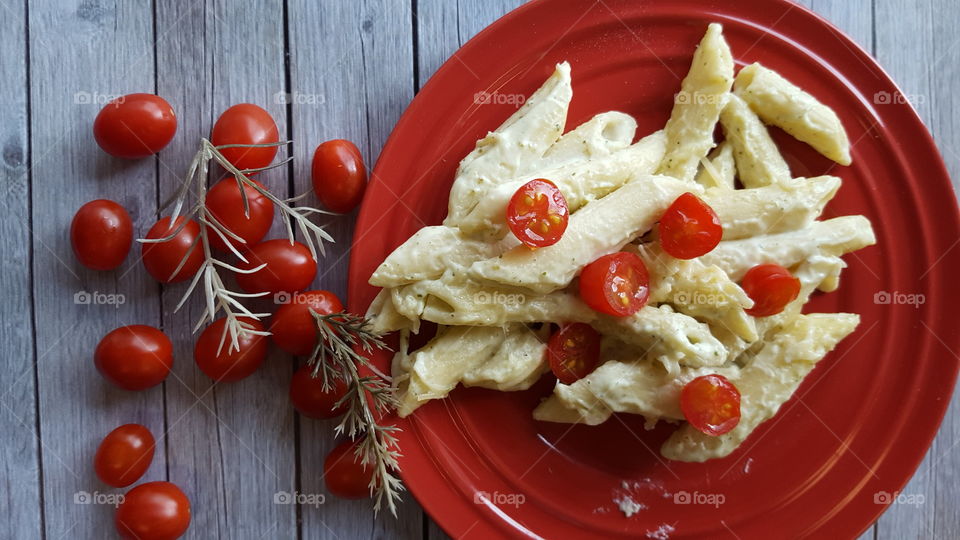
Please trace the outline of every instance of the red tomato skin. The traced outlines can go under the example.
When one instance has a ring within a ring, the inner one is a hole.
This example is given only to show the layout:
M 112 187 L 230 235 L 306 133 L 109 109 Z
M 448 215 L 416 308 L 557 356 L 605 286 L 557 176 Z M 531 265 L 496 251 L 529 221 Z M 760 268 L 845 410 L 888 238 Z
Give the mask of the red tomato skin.
M 629 316 L 639 311 L 647 302 L 649 295 L 649 274 L 643 261 L 636 254 L 627 252 L 618 252 L 601 257 L 584 267 L 580 275 L 579 288 L 580 296 L 588 306 L 596 311 L 619 317 Z M 635 285 L 628 293 L 628 304 L 624 305 L 620 300 L 615 289 L 617 283 L 626 283 L 616 278 L 627 272 L 635 278 L 628 281 Z
M 340 138 L 322 143 L 315 150 L 312 162 L 312 183 L 314 191 L 320 201 L 331 211 L 339 213 L 349 213 L 362 201 L 367 182 L 367 173 L 361 153 L 354 143 Z
M 160 283 L 171 283 L 183 281 L 191 278 L 197 272 L 204 261 L 204 254 L 203 247 L 198 241 L 184 266 L 171 279 L 171 274 L 175 271 L 183 257 L 200 234 L 200 226 L 194 221 L 190 219 L 186 226 L 172 239 L 165 242 L 155 243 L 143 243 L 141 249 L 143 264 L 150 275 Z M 170 226 L 170 217 L 165 217 L 160 220 L 148 231 L 146 238 L 164 238 L 173 232 L 186 217 L 178 216 L 175 226 Z
M 189 527 L 191 519 L 190 501 L 180 488 L 169 482 L 157 481 L 138 485 L 126 493 L 115 514 L 115 526 L 121 538 L 135 540 L 174 540 L 181 537 Z
M 137 159 L 152 155 L 163 149 L 172 139 L 175 134 L 177 126 L 176 115 L 168 102 L 159 96 L 145 93 L 133 93 L 110 101 L 99 112 L 93 124 L 93 134 L 98 145 L 106 152 L 115 157 L 130 159 Z
M 94 460 L 94 468 L 98 478 L 106 484 L 115 487 L 126 487 L 140 479 L 147 470 L 153 459 L 155 448 L 155 440 L 151 433 L 145 426 L 138 424 L 126 424 L 118 427 L 105 436 L 97 449 Z
M 752 308 L 745 310 L 747 314 L 756 317 L 765 317 L 775 315 L 783 311 L 787 304 L 796 299 L 799 294 L 801 286 L 800 281 L 790 273 L 788 269 L 776 264 L 761 264 L 753 267 L 745 274 L 741 282 L 741 286 L 754 303 Z
M 737 426 L 740 419 L 740 407 L 741 397 L 738 389 L 724 376 L 717 374 L 711 374 L 698 377 L 687 383 L 680 392 L 681 409 L 688 422 L 695 428 L 708 435 L 717 436 L 727 433 Z M 703 403 L 709 399 L 724 401 L 737 410 L 731 413 L 719 423 L 710 423 L 704 417 L 710 413 L 702 408 L 715 403 Z
M 254 273 L 236 273 L 236 280 L 241 289 L 248 293 L 268 292 L 274 294 L 282 292 L 293 293 L 308 288 L 315 276 L 317 266 L 307 246 L 298 242 L 291 243 L 286 239 L 274 239 L 259 243 L 251 248 L 246 255 L 249 263 L 241 263 L 237 267 L 244 270 L 254 268 L 266 262 L 267 266 Z
M 111 270 L 117 268 L 125 259 L 130 249 L 133 237 L 132 219 L 124 208 L 113 200 L 99 199 L 84 204 L 77 212 L 72 221 L 70 231 L 71 242 L 75 256 L 82 265 L 94 270 Z
M 564 384 L 571 384 L 591 373 L 599 362 L 600 350 L 600 334 L 589 325 L 585 323 L 572 323 L 563 325 L 549 337 L 547 351 L 547 357 L 551 370 L 560 382 Z M 571 354 L 577 354 L 580 358 L 578 364 L 571 369 L 569 363 Z M 571 337 L 577 341 L 577 348 L 572 350 L 567 347 L 567 342 Z
M 279 141 L 279 131 L 275 122 L 269 113 L 259 106 L 248 103 L 242 103 L 230 107 L 220 115 L 211 132 L 211 143 L 217 146 L 229 144 L 260 144 L 275 143 Z M 219 150 L 225 159 L 241 170 L 264 168 L 271 163 L 277 154 L 277 146 L 272 147 L 252 148 L 235 147 Z
M 161 330 L 145 325 L 131 325 L 117 328 L 104 336 L 96 347 L 94 358 L 96 367 L 103 377 L 120 388 L 132 391 L 142 390 L 158 385 L 168 376 L 173 364 L 173 347 L 168 337 Z
M 225 337 L 222 348 L 220 342 L 226 323 L 226 318 L 220 318 L 205 328 L 196 342 L 194 350 L 194 359 L 201 371 L 216 382 L 234 382 L 244 379 L 256 371 L 266 358 L 268 350 L 268 341 L 266 336 L 244 333 L 238 339 L 239 349 L 231 349 L 230 336 Z M 254 331 L 263 331 L 265 327 L 258 321 L 247 318 L 240 318 Z
M 340 416 L 347 411 L 347 403 L 335 408 L 336 403 L 347 393 L 347 387 L 344 381 L 340 380 L 332 381 L 332 388 L 328 391 L 323 391 L 323 380 L 320 374 L 316 377 L 312 377 L 313 366 L 303 365 L 296 371 L 291 380 L 289 395 L 295 409 L 303 416 L 316 419 L 328 419 Z
M 661 218 L 658 228 L 662 247 L 670 255 L 679 259 L 692 259 L 711 252 L 721 240 L 723 231 L 720 221 L 713 209 L 694 194 L 688 192 L 681 195 L 670 205 Z
M 314 290 L 296 294 L 291 297 L 290 302 L 282 305 L 273 315 L 270 326 L 271 338 L 275 345 L 289 354 L 297 356 L 305 356 L 311 354 L 317 342 L 317 328 L 315 320 L 311 314 L 310 309 L 321 315 L 343 312 L 344 308 L 340 300 L 332 292 L 321 290 Z
M 361 465 L 359 457 L 354 454 L 356 443 L 349 441 L 345 441 L 333 449 L 324 461 L 324 480 L 329 491 L 335 496 L 346 499 L 362 499 L 370 496 L 369 484 L 373 476 L 374 471 L 372 467 Z
M 507 224 L 512 233 L 524 244 L 531 248 L 546 247 L 557 243 L 563 236 L 569 221 L 569 210 L 565 197 L 554 183 L 546 179 L 534 179 L 521 186 L 509 200 L 506 210 Z M 538 226 L 547 223 L 547 230 L 539 229 Z M 556 220 L 550 222 L 548 218 Z
M 269 230 L 274 216 L 274 205 L 272 201 L 252 187 L 245 185 L 244 189 L 247 199 L 249 211 L 249 218 L 244 213 L 243 199 L 236 180 L 232 178 L 225 178 L 214 185 L 206 194 L 206 204 L 213 217 L 230 231 L 244 239 L 246 244 L 230 237 L 231 244 L 240 252 L 244 252 L 262 240 Z M 217 232 L 208 228 L 208 242 L 212 248 L 225 252 L 229 249 Z M 258 186 L 265 189 L 262 183 L 253 180 Z

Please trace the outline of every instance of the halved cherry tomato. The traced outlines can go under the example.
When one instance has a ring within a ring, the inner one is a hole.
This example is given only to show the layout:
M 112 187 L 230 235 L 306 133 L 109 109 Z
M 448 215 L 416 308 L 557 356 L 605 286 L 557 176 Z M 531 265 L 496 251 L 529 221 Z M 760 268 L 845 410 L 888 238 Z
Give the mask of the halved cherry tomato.
M 95 471 L 100 480 L 113 487 L 126 487 L 137 481 L 147 470 L 153 458 L 155 449 L 155 440 L 151 433 L 145 426 L 138 424 L 126 424 L 118 427 L 105 436 L 97 449 L 94 460 Z
M 756 317 L 766 317 L 780 313 L 792 301 L 798 297 L 801 285 L 799 280 L 790 273 L 788 269 L 776 264 L 761 264 L 753 267 L 745 274 L 741 283 L 742 288 L 754 302 L 753 307 L 745 311 L 750 315 Z
M 218 382 L 235 382 L 252 374 L 262 363 L 268 353 L 268 341 L 266 336 L 243 332 L 238 338 L 238 349 L 232 347 L 229 335 L 223 337 L 227 318 L 220 318 L 208 326 L 201 334 L 196 343 L 194 350 L 194 358 L 199 368 L 209 377 Z M 263 325 L 258 321 L 247 318 L 239 318 L 247 329 L 258 332 L 264 331 Z
M 337 403 L 346 395 L 347 387 L 345 382 L 338 379 L 329 381 L 331 385 L 328 390 L 324 391 L 322 375 L 312 376 L 313 366 L 303 365 L 295 373 L 292 378 L 289 391 L 291 402 L 299 413 L 310 418 L 323 419 L 333 418 L 344 414 L 348 408 L 346 402 L 338 407 Z
M 115 329 L 102 338 L 95 350 L 94 359 L 98 371 L 110 382 L 121 388 L 133 391 L 146 389 L 161 383 L 168 376 L 173 364 L 173 347 L 168 337 L 161 330 L 145 325 L 130 325 Z
M 200 237 L 200 227 L 195 221 L 190 220 L 176 236 L 168 241 L 156 243 L 143 243 L 141 249 L 143 263 L 149 274 L 156 280 L 162 283 L 170 283 L 183 281 L 189 279 L 198 271 L 204 260 L 204 253 Z M 151 239 L 165 238 L 174 232 L 186 218 L 182 216 L 178 216 L 175 226 L 171 226 L 170 217 L 165 217 L 158 221 L 147 233 L 146 238 Z M 190 254 L 186 262 L 175 275 L 172 275 L 188 251 Z
M 184 534 L 189 527 L 191 516 L 190 502 L 182 490 L 172 483 L 163 481 L 156 481 L 138 485 L 125 494 L 123 501 L 117 509 L 115 516 L 115 526 L 120 536 L 125 539 L 146 540 L 175 540 Z
M 369 485 L 373 477 L 374 471 L 373 466 L 361 464 L 361 458 L 355 454 L 357 443 L 350 441 L 345 441 L 334 448 L 326 458 L 324 464 L 324 477 L 327 488 L 335 496 L 347 499 L 360 499 L 370 496 L 371 492 Z
M 506 212 L 508 226 L 515 236 L 524 244 L 531 247 L 545 247 L 557 243 L 565 232 L 569 217 L 568 206 L 564 196 L 554 183 L 545 179 L 536 179 L 528 182 L 519 188 L 509 201 Z
M 680 399 L 681 410 L 689 423 L 698 430 L 708 435 L 717 436 L 728 432 L 738 425 L 741 416 L 740 405 L 741 398 L 738 389 L 724 376 L 717 374 L 711 374 L 698 377 L 687 383 L 682 389 Z
M 552 371 L 559 381 L 565 384 L 570 384 L 584 377 L 594 370 L 599 362 L 601 339 L 600 334 L 589 325 L 585 323 L 573 323 L 563 325 L 552 334 L 548 342 L 547 354 L 549 363 Z
M 712 208 L 692 193 L 687 192 L 681 195 L 670 205 L 661 218 L 659 225 L 659 234 L 663 249 L 672 256 L 679 259 L 690 259 L 701 256 L 713 250 L 722 238 L 722 226 L 718 217 Z
M 279 347 L 287 353 L 298 356 L 309 355 L 313 350 L 317 342 L 317 329 L 316 322 L 310 312 L 311 309 L 321 315 L 343 312 L 344 308 L 340 300 L 332 292 L 321 290 L 315 290 L 295 294 L 291 296 L 288 303 L 284 304 L 276 311 L 271 319 L 270 329 L 272 341 Z
M 110 270 L 119 266 L 127 256 L 132 242 L 133 232 L 131 218 L 124 208 L 116 202 L 104 198 L 87 202 L 78 210 L 73 219 L 70 230 L 71 242 L 75 254 L 80 263 L 89 268 L 96 270 Z
M 173 110 L 169 103 L 159 96 L 143 93 L 134 93 L 117 98 L 108 102 L 98 114 L 93 125 L 94 138 L 100 147 L 107 153 L 116 157 L 132 159 L 150 156 L 162 150 L 172 139 L 176 131 L 177 121 Z
M 617 252 L 599 258 L 586 266 L 581 272 L 579 284 L 580 296 L 588 306 L 599 312 L 622 317 L 634 314 L 646 304 L 649 294 L 649 274 L 643 262 L 637 254 L 626 252 Z
M 252 247 L 246 255 L 248 263 L 238 264 L 238 268 L 245 270 L 254 268 L 266 262 L 267 266 L 253 273 L 236 273 L 236 280 L 241 289 L 248 293 L 268 292 L 273 294 L 281 292 L 293 293 L 308 288 L 315 276 L 317 266 L 307 246 L 298 242 L 291 243 L 288 239 L 275 239 L 262 242 Z
M 338 139 L 322 143 L 316 148 L 312 163 L 312 183 L 314 191 L 321 202 L 333 212 L 346 213 L 354 209 L 362 200 L 367 180 L 366 169 L 359 149 L 350 141 Z
M 248 103 L 240 103 L 225 110 L 216 121 L 211 134 L 211 143 L 216 146 L 232 144 L 260 144 L 275 143 L 279 141 L 279 133 L 276 123 L 267 111 L 256 105 Z M 277 146 L 255 148 L 243 147 L 226 148 L 219 150 L 225 159 L 241 170 L 264 168 L 272 162 L 277 152 Z
M 244 184 L 244 192 L 248 202 L 249 216 L 245 215 L 243 200 L 236 179 L 227 178 L 218 182 L 206 193 L 206 207 L 216 220 L 231 232 L 243 239 L 245 243 L 228 236 L 230 243 L 239 251 L 245 251 L 262 240 L 269 230 L 274 216 L 274 205 L 271 200 L 252 187 Z M 223 251 L 227 251 L 227 246 L 216 231 L 208 228 L 208 240 L 211 247 Z M 253 180 L 258 186 L 265 189 L 262 183 Z

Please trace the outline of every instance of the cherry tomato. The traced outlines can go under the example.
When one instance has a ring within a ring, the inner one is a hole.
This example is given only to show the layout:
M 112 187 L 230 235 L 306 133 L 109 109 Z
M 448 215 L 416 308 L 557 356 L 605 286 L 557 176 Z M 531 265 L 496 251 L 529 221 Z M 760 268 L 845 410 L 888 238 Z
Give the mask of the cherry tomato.
M 176 485 L 162 480 L 138 485 L 125 494 L 123 501 L 117 509 L 115 516 L 115 526 L 120 536 L 125 539 L 146 540 L 174 540 L 182 536 L 189 527 L 191 516 L 190 501 Z
M 222 113 L 213 127 L 211 135 L 211 143 L 217 146 L 231 144 L 264 144 L 279 142 L 279 133 L 276 123 L 267 111 L 255 104 L 243 103 L 232 106 Z M 241 147 L 227 148 L 220 150 L 225 159 L 241 170 L 264 168 L 272 162 L 277 152 L 277 146 L 270 147 L 250 148 Z
M 102 482 L 114 487 L 126 487 L 137 481 L 148 469 L 154 455 L 155 441 L 150 431 L 145 427 L 139 424 L 126 424 L 120 426 L 112 431 L 102 440 L 95 454 L 94 463 L 95 472 Z
M 345 382 L 339 379 L 330 381 L 331 388 L 324 392 L 322 375 L 318 373 L 317 377 L 312 376 L 313 366 L 304 365 L 296 371 L 291 380 L 290 389 L 290 399 L 296 410 L 301 414 L 309 418 L 324 419 L 334 418 L 343 414 L 347 411 L 347 403 L 341 404 L 338 408 L 337 403 L 345 396 L 348 388 Z
M 553 245 L 559 241 L 567 227 L 569 216 L 567 202 L 557 186 L 547 179 L 536 179 L 528 182 L 519 188 L 509 201 L 506 212 L 508 226 L 513 233 L 522 243 L 533 248 Z
M 755 317 L 766 317 L 780 313 L 792 301 L 798 297 L 801 285 L 799 279 L 791 275 L 788 269 L 776 264 L 763 264 L 752 267 L 744 276 L 741 285 L 743 289 L 754 302 L 754 306 L 745 312 Z
M 682 412 L 689 423 L 698 430 L 706 434 L 716 436 L 729 432 L 740 422 L 740 394 L 737 388 L 724 376 L 717 374 L 711 374 L 698 377 L 687 383 L 682 389 L 680 399 Z
M 294 294 L 291 298 L 290 302 L 282 305 L 273 315 L 270 326 L 271 338 L 276 345 L 287 353 L 297 356 L 309 355 L 313 350 L 317 342 L 317 329 L 316 322 L 310 312 L 311 309 L 321 315 L 343 312 L 344 308 L 340 300 L 332 292 L 319 290 Z
M 361 464 L 361 458 L 355 454 L 357 443 L 350 441 L 345 441 L 334 448 L 327 457 L 324 463 L 324 477 L 327 488 L 335 496 L 347 499 L 358 499 L 369 497 L 371 493 L 369 486 L 374 473 L 373 466 Z
M 98 199 L 85 204 L 76 212 L 71 225 L 70 233 L 73 250 L 79 262 L 89 268 L 96 270 L 111 270 L 119 266 L 128 254 L 133 236 L 133 230 L 130 216 L 122 206 L 112 200 Z
M 143 93 L 134 93 L 117 98 L 108 102 L 98 114 L 93 125 L 94 139 L 105 152 L 115 157 L 133 159 L 147 157 L 160 151 L 171 141 L 176 131 L 177 120 L 173 110 L 169 103 L 159 96 Z
M 96 367 L 103 377 L 118 387 L 133 391 L 146 389 L 161 383 L 168 376 L 173 364 L 173 348 L 169 339 L 161 330 L 145 325 L 132 325 L 117 328 L 102 338 L 96 348 L 94 358 Z
M 245 215 L 243 200 L 236 179 L 227 178 L 217 182 L 206 194 L 206 206 L 216 220 L 230 231 L 244 239 L 245 243 L 228 236 L 230 242 L 237 250 L 242 252 L 261 241 L 270 228 L 274 215 L 274 205 L 271 200 L 252 187 L 244 185 L 244 192 L 248 201 L 249 217 Z M 208 240 L 212 248 L 224 251 L 229 250 L 218 233 L 208 228 Z M 262 183 L 254 181 L 258 186 L 265 189 Z
M 627 252 L 617 252 L 599 258 L 586 266 L 581 272 L 579 285 L 580 295 L 584 302 L 596 311 L 620 317 L 632 315 L 638 311 L 646 304 L 649 294 L 649 274 L 642 260 L 636 254 Z
M 570 384 L 584 377 L 594 370 L 599 362 L 601 338 L 600 334 L 589 325 L 585 323 L 573 323 L 563 325 L 552 334 L 548 342 L 547 354 L 551 370 L 561 383 Z
M 253 373 L 262 363 L 268 353 L 268 341 L 266 336 L 243 332 L 238 338 L 239 349 L 232 348 L 229 334 L 223 339 L 227 319 L 221 318 L 212 323 L 202 332 L 195 345 L 194 358 L 199 368 L 209 377 L 218 382 L 234 382 L 245 378 Z M 247 318 L 239 318 L 248 330 L 260 332 L 264 331 L 263 325 L 258 321 Z
M 312 163 L 312 182 L 314 191 L 320 201 L 332 211 L 340 213 L 350 212 L 361 202 L 366 186 L 367 178 L 366 169 L 359 149 L 350 141 L 338 139 L 322 143 L 316 148 Z
M 253 273 L 236 273 L 236 280 L 241 289 L 248 293 L 268 292 L 273 293 L 285 292 L 292 293 L 305 289 L 310 285 L 316 274 L 316 263 L 307 246 L 298 242 L 290 243 L 289 239 L 273 239 L 258 244 L 252 247 L 246 255 L 248 263 L 239 264 L 238 268 L 245 270 L 254 268 L 266 262 L 267 266 Z
M 198 271 L 204 260 L 204 251 L 199 239 L 200 233 L 200 227 L 195 221 L 190 220 L 174 238 L 164 242 L 154 243 L 143 243 L 141 250 L 144 265 L 148 272 L 153 278 L 162 283 L 170 283 L 183 281 L 189 279 Z M 148 232 L 146 238 L 151 239 L 165 238 L 174 232 L 186 218 L 182 216 L 178 216 L 175 226 L 171 226 L 170 217 L 165 217 L 158 221 Z M 173 274 L 179 264 L 188 251 L 191 251 L 187 261 L 174 276 Z
M 722 226 L 716 213 L 704 202 L 696 196 L 689 192 L 681 195 L 671 204 L 661 218 L 659 225 L 660 238 L 663 249 L 672 256 L 679 259 L 690 259 L 704 255 L 716 247 L 722 237 Z

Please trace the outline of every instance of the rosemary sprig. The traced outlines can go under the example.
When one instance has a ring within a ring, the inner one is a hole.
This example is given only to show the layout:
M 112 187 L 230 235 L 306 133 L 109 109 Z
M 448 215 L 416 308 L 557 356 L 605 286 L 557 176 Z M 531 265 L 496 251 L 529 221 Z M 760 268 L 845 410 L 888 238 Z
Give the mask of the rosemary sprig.
M 389 383 L 390 378 L 378 370 L 356 347 L 365 352 L 388 348 L 377 333 L 371 332 L 369 319 L 348 313 L 322 315 L 311 309 L 318 332 L 318 340 L 307 364 L 313 366 L 312 376 L 321 376 L 325 392 L 331 390 L 338 379 L 347 385 L 347 392 L 335 406 L 347 404 L 347 411 L 334 431 L 339 435 L 344 433 L 352 440 L 361 439 L 356 448 L 355 459 L 360 459 L 362 464 L 372 466 L 374 470 L 369 486 L 371 494 L 375 494 L 374 512 L 379 512 L 384 499 L 392 514 L 396 517 L 396 505 L 404 488 L 402 483 L 395 473 L 399 471 L 398 460 L 400 456 L 396 434 L 400 430 L 397 426 L 380 424 L 379 419 L 398 405 L 394 389 Z M 361 368 L 369 369 L 374 375 L 361 375 Z
M 200 234 L 171 275 L 177 275 L 199 243 L 204 251 L 204 261 L 174 310 L 180 310 L 202 280 L 205 300 L 205 309 L 194 327 L 194 331 L 211 322 L 222 312 L 227 319 L 220 347 L 228 336 L 231 350 L 239 350 L 239 340 L 244 334 L 269 335 L 269 332 L 259 332 L 240 322 L 242 318 L 259 320 L 269 313 L 254 313 L 243 305 L 242 299 L 264 296 L 268 293 L 245 294 L 227 289 L 219 273 L 219 268 L 241 273 L 253 273 L 265 268 L 265 263 L 246 271 L 217 259 L 212 255 L 209 245 L 209 231 L 213 231 L 236 257 L 247 264 L 247 258 L 234 246 L 234 242 L 245 243 L 243 239 L 219 222 L 206 206 L 206 181 L 211 160 L 218 163 L 237 181 L 245 216 L 249 219 L 249 203 L 245 186 L 253 189 L 268 199 L 287 217 L 284 221 L 290 242 L 294 242 L 293 223 L 295 222 L 315 260 L 325 252 L 323 242 L 334 242 L 333 238 L 320 226 L 310 221 L 309 216 L 314 213 L 331 214 L 325 211 L 309 207 L 294 207 L 289 204 L 303 198 L 306 194 L 290 199 L 281 199 L 251 180 L 247 175 L 286 165 L 292 157 L 259 169 L 238 169 L 221 154 L 220 149 L 238 147 L 259 148 L 285 145 L 289 142 L 245 145 L 235 144 L 215 146 L 203 137 L 200 148 L 191 161 L 187 174 L 177 192 L 159 208 L 160 213 L 170 205 L 174 206 L 170 223 L 174 225 L 181 214 L 185 218 L 164 238 L 137 240 L 142 243 L 157 243 L 169 241 L 178 235 L 191 219 L 195 219 L 200 227 Z M 193 204 L 187 204 L 192 198 Z

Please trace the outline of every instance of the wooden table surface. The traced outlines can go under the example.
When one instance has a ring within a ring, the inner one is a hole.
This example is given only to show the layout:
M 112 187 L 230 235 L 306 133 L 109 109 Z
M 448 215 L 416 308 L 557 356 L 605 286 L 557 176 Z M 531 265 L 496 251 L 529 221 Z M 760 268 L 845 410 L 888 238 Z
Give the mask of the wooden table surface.
M 274 503 L 278 493 L 325 494 L 321 478 L 322 460 L 332 444 L 332 423 L 302 419 L 293 413 L 285 394 L 295 361 L 275 352 L 256 375 L 239 383 L 216 386 L 193 365 L 190 328 L 199 310 L 197 303 L 172 313 L 183 286 L 160 287 L 143 272 L 135 252 L 117 272 L 94 272 L 81 267 L 72 256 L 67 231 L 73 212 L 88 200 L 107 196 L 129 208 L 138 234 L 146 232 L 159 202 L 168 196 L 216 115 L 231 104 L 248 101 L 267 107 L 293 145 L 294 165 L 260 176 L 273 191 L 293 195 L 309 188 L 309 156 L 318 142 L 336 137 L 355 140 L 371 165 L 396 121 L 417 90 L 460 45 L 517 4 L 518 0 L 322 0 L 221 1 L 165 0 L 0 0 L 5 31 L 0 34 L 0 174 L 3 188 L 0 352 L 0 536 L 11 538 L 100 538 L 113 536 L 113 507 L 83 501 L 103 502 L 114 492 L 96 480 L 90 462 L 99 439 L 118 424 L 137 421 L 149 427 L 161 442 L 145 480 L 167 479 L 181 486 L 193 501 L 193 519 L 188 538 L 439 538 L 443 534 L 408 494 L 397 519 L 384 515 L 374 518 L 369 501 L 342 501 L 329 496 L 321 506 Z M 842 29 L 874 55 L 912 99 L 933 134 L 954 177 L 960 172 L 960 108 L 957 104 L 960 15 L 953 0 L 808 0 L 803 2 Z M 904 492 L 922 504 L 891 506 L 864 538 L 958 538 L 959 534 L 960 417 L 955 401 L 924 463 Z M 112 96 L 141 91 L 155 92 L 169 100 L 180 117 L 177 138 L 158 158 L 129 162 L 112 159 L 95 147 L 90 126 L 101 105 Z M 114 327 L 135 322 L 162 327 L 175 342 L 177 363 L 164 385 L 137 394 L 114 389 L 95 373 L 90 357 L 99 338 Z M 337 242 L 322 264 L 316 286 L 344 294 L 353 217 L 335 218 L 330 229 Z M 121 304 L 77 304 L 75 294 L 123 294 Z

